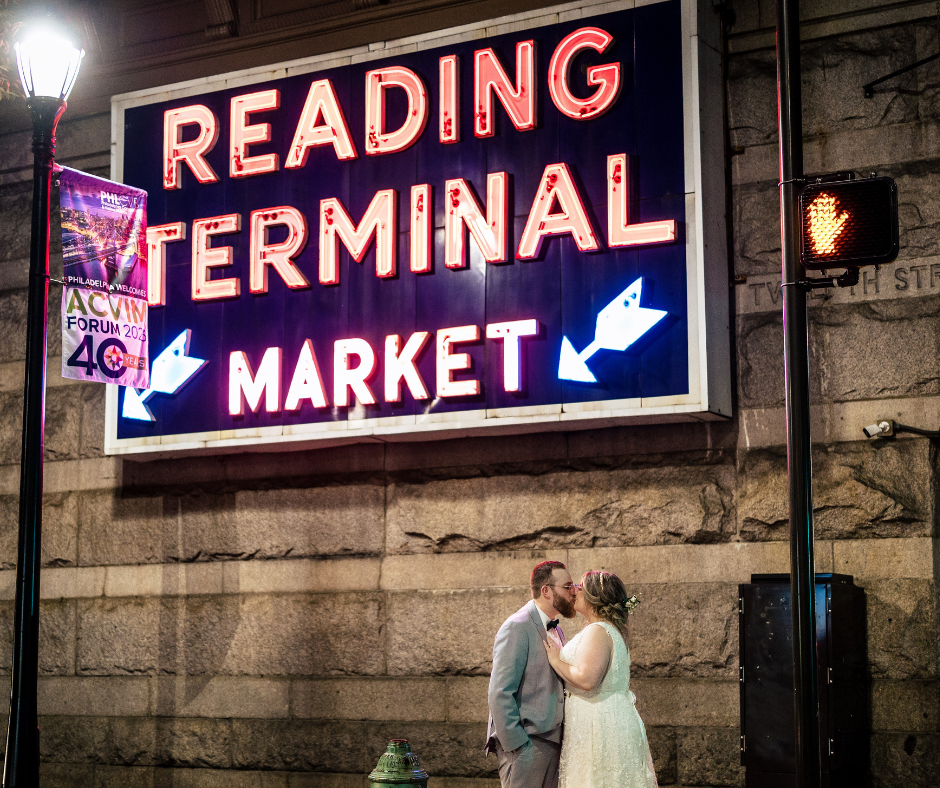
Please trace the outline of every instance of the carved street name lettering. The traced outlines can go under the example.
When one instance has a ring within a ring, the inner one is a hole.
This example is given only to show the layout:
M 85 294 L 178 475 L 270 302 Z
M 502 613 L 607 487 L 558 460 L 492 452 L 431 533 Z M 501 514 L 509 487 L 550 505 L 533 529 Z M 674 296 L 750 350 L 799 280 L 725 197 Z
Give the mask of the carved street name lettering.
M 928 295 L 931 291 L 940 292 L 940 261 L 904 266 L 893 266 L 878 270 L 867 268 L 861 270 L 860 283 L 854 287 L 846 289 L 822 289 L 811 291 L 807 297 L 818 306 L 827 302 L 844 303 L 856 300 L 889 299 L 909 296 Z M 759 276 L 752 276 L 747 284 L 748 290 L 746 294 L 739 290 L 738 297 L 738 312 L 745 313 L 771 311 L 781 306 L 781 281 L 779 277 Z

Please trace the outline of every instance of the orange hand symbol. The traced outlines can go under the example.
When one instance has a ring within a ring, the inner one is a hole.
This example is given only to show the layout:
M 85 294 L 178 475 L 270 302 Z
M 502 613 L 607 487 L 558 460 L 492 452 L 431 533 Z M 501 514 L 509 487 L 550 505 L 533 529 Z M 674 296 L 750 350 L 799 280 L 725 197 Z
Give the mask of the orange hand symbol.
M 809 233 L 815 254 L 834 254 L 836 250 L 836 239 L 843 233 L 844 226 L 849 217 L 847 212 L 838 213 L 838 201 L 836 197 L 824 192 L 817 196 L 809 206 Z

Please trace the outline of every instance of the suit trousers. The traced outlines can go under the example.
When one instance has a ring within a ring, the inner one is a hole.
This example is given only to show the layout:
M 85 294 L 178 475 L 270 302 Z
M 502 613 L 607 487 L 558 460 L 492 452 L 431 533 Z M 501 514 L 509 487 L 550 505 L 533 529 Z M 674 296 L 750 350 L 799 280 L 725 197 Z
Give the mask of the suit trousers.
M 532 735 L 529 742 L 516 750 L 509 752 L 504 751 L 497 740 L 495 744 L 500 779 L 502 788 L 557 788 L 561 746 L 560 742 L 554 742 Z

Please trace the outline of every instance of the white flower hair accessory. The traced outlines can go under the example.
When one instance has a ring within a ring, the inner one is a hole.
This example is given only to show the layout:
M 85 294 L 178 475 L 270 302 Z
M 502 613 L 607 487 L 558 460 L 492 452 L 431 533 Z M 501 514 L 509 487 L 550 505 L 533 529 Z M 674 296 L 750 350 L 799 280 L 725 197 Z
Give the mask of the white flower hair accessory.
M 631 612 L 640 604 L 640 600 L 638 598 L 636 594 L 634 594 L 626 600 L 623 604 L 626 609 Z

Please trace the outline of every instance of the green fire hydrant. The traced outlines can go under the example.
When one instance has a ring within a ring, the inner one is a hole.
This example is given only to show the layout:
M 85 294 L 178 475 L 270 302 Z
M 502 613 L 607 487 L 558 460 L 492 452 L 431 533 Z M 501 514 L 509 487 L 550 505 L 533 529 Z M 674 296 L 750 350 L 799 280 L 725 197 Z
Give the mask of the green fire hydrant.
M 385 752 L 380 758 L 376 767 L 368 776 L 370 785 L 391 786 L 413 786 L 423 788 L 427 788 L 428 774 L 421 768 L 418 757 L 412 753 L 407 739 L 393 739 L 389 743 Z

